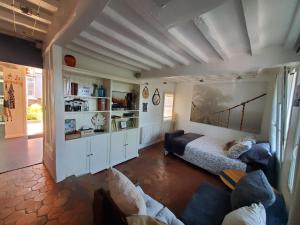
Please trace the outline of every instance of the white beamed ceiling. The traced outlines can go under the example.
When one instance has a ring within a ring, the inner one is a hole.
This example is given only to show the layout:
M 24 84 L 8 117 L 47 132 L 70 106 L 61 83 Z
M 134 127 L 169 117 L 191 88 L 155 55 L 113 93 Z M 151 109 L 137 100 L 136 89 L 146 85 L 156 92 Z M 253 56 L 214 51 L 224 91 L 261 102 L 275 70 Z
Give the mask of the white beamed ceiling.
M 57 12 L 59 5 L 59 0 L 0 0 L 0 33 L 3 33 L 32 41 L 43 41 L 48 31 L 49 26 L 51 26 L 53 19 L 54 14 Z M 21 6 L 26 8 L 27 6 L 31 13 L 25 13 L 21 10 Z
M 209 67 L 219 67 L 225 69 L 227 74 L 236 74 L 228 68 L 235 66 L 235 60 L 239 58 L 245 60 L 236 67 L 242 66 L 252 73 L 265 65 L 262 61 L 266 61 L 266 65 L 273 64 L 271 59 L 263 59 L 276 52 L 284 52 L 282 57 L 291 61 L 290 52 L 295 52 L 296 45 L 299 40 L 300 28 L 300 0 L 213 0 L 209 1 L 201 0 L 188 0 L 184 1 L 174 0 L 111 0 L 93 22 L 78 35 L 69 46 L 79 52 L 86 55 L 90 52 L 93 57 L 136 72 L 141 72 L 142 77 L 170 77 L 179 76 L 191 75 L 195 79 L 210 72 Z M 203 68 L 204 73 L 200 73 Z M 194 77 L 198 73 L 199 77 Z

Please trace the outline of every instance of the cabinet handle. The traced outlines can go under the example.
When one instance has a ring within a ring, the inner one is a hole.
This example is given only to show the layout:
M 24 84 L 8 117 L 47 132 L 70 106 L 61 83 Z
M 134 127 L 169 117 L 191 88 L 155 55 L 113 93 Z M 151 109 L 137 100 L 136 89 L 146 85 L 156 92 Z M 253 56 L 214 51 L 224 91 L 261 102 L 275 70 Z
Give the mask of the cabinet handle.
M 89 156 L 93 156 L 93 154 L 88 154 L 90 155 L 86 155 Z

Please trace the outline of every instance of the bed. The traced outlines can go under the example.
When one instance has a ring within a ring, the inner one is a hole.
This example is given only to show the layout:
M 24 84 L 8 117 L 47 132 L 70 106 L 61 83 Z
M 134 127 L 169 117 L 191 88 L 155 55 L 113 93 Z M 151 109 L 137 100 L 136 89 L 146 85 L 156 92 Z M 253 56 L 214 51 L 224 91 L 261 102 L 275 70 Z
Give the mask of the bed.
M 165 149 L 167 153 L 172 153 L 177 156 L 186 161 L 210 172 L 217 175 L 224 169 L 236 169 L 246 171 L 248 165 L 238 159 L 232 159 L 226 156 L 223 150 L 224 140 L 220 140 L 215 138 L 192 133 L 183 134 L 185 133 L 182 131 L 177 131 L 174 133 L 170 133 L 165 135 Z

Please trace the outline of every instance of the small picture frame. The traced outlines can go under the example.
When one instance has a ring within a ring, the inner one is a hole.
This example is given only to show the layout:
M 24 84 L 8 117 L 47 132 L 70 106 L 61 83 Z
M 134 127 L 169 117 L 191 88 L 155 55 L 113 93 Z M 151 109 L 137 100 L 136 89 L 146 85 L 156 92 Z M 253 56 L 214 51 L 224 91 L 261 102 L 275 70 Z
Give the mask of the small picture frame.
M 65 134 L 72 134 L 76 132 L 76 120 L 74 119 L 65 119 Z
M 125 121 L 120 121 L 120 128 L 122 129 L 126 129 L 127 127 L 127 122 Z

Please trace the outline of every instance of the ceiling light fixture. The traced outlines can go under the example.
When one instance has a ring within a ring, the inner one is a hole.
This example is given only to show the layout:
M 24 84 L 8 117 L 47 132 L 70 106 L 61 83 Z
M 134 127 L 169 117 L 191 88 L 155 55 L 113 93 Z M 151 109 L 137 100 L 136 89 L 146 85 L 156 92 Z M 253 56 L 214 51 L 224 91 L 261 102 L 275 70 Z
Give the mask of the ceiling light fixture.
M 237 80 L 241 80 L 242 78 L 242 76 L 237 76 L 236 78 Z

